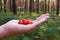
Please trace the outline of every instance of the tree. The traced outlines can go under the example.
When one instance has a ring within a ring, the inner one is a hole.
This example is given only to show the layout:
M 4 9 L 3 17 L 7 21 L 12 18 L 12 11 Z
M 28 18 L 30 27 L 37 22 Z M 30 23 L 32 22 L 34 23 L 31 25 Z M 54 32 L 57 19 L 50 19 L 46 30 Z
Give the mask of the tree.
M 27 1 L 29 0 L 25 0 L 25 12 L 27 9 L 27 3 L 28 5 Z
M 16 0 L 12 0 L 13 4 L 13 13 L 16 14 L 17 14 L 16 5 Z
M 30 6 L 29 11 L 32 12 L 34 11 L 34 0 L 30 0 Z
M 21 6 L 21 0 L 20 1 L 20 8 Z M 21 12 L 21 7 L 20 10 Z
M 4 11 L 6 14 L 6 0 L 4 0 Z
M 9 0 L 9 7 L 11 12 L 13 12 L 12 4 L 12 0 Z
M 45 13 L 47 12 L 47 8 L 46 10 L 47 6 L 46 1 L 48 0 L 45 0 Z
M 36 12 L 39 13 L 39 0 L 36 0 Z
M 52 6 L 53 4 L 52 9 L 52 10 L 54 14 L 55 7 L 54 2 L 56 1 L 53 1 Z
M 50 9 L 49 8 L 50 0 L 48 0 L 48 14 L 49 12 Z
M 57 1 L 56 10 L 56 15 L 59 15 L 59 2 L 60 0 L 55 0 Z
M 24 0 L 20 0 L 20 11 L 23 11 L 24 7 Z
M 0 11 L 2 11 L 2 0 L 0 0 Z
M 45 12 L 45 2 L 44 1 L 40 1 L 40 5 L 39 3 L 40 7 L 40 11 Z

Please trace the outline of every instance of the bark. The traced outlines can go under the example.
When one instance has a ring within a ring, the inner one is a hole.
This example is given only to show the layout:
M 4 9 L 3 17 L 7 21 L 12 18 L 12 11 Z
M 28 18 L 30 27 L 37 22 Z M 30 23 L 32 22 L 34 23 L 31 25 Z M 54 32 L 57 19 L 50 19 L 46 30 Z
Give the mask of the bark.
M 36 0 L 36 12 L 39 13 L 39 0 Z
M 48 0 L 45 0 L 45 13 L 47 12 L 47 8 L 46 10 L 47 6 L 46 1 Z
M 57 0 L 56 12 L 56 15 L 59 15 L 59 2 L 60 0 Z
M 6 13 L 6 0 L 4 0 L 4 13 Z
M 2 11 L 2 0 L 0 0 L 0 11 Z
M 30 0 L 30 9 L 29 7 L 31 13 L 32 12 L 34 11 L 34 0 Z
M 16 0 L 12 0 L 13 2 L 13 13 L 16 14 L 17 14 L 16 5 Z

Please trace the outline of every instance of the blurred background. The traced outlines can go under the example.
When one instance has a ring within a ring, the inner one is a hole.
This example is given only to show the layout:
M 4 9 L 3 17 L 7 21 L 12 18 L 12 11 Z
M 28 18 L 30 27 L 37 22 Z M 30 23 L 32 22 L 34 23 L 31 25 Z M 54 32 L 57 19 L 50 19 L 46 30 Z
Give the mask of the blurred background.
M 21 19 L 25 19 L 25 18 L 30 20 L 34 20 L 38 17 L 43 14 L 48 13 L 50 14 L 50 18 L 48 19 L 49 20 L 44 23 L 38 28 L 32 32 L 28 34 L 23 34 L 19 35 L 21 34 L 12 36 L 5 38 L 3 39 L 6 40 L 60 40 L 60 0 L 0 0 L 0 25 L 2 25 L 10 20 L 16 19 L 21 20 Z

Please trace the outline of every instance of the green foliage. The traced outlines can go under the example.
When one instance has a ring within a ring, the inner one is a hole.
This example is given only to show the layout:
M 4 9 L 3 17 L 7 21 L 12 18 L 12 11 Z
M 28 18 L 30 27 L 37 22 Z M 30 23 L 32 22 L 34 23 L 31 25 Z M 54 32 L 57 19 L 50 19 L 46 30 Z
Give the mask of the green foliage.
M 9 21 L 10 20 L 17 19 L 18 16 L 16 15 L 10 14 L 10 12 L 6 12 L 8 13 L 1 13 L 0 18 L 0 25 L 1 25 Z
M 60 40 L 60 17 L 55 15 L 56 14 L 50 13 L 50 18 L 47 20 L 49 21 L 47 21 L 35 30 L 32 32 L 28 34 L 24 34 L 20 35 L 21 34 L 17 35 L 8 37 L 3 40 Z M 1 25 L 9 21 L 9 20 L 18 19 L 19 19 L 19 20 L 24 18 L 34 20 L 35 19 L 40 15 L 42 14 L 40 14 L 32 13 L 31 15 L 28 13 L 22 12 L 18 12 L 17 15 L 15 15 L 8 11 L 9 12 L 3 13 L 1 13 L 0 18 L 0 25 Z

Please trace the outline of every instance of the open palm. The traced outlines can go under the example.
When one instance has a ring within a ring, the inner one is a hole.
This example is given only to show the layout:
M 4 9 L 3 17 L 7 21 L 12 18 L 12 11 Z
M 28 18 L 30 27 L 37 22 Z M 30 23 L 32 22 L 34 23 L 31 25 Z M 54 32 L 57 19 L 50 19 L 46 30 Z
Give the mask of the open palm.
M 33 24 L 26 25 L 18 24 L 18 21 L 20 20 L 12 20 L 3 25 L 5 29 L 9 32 L 9 34 L 13 35 L 14 34 L 23 34 L 31 32 L 38 27 L 43 23 L 46 21 L 47 21 L 48 17 L 49 19 L 49 14 L 47 13 L 45 14 L 44 14 L 39 17 L 35 20 L 34 19 Z

